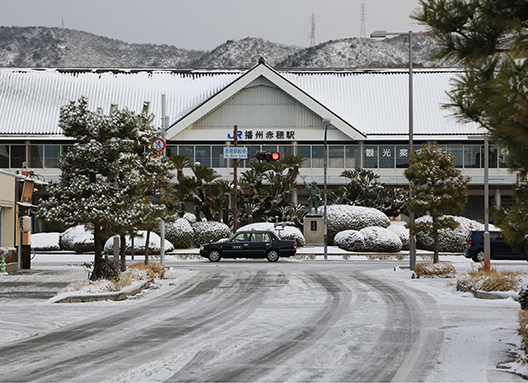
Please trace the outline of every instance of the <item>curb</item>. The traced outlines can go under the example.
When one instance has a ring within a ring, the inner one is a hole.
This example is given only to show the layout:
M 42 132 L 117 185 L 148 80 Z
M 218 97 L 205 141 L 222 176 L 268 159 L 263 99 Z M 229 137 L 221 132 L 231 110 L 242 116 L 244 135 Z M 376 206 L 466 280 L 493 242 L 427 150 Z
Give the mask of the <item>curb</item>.
M 497 292 L 498 293 L 480 291 L 467 287 L 458 285 L 457 287 L 457 291 L 468 292 L 472 293 L 475 298 L 482 299 L 501 299 L 512 298 L 516 301 L 518 301 L 518 297 L 516 296 L 507 296 L 507 297 Z
M 77 303 L 90 302 L 110 300 L 111 301 L 118 301 L 125 300 L 129 296 L 135 295 L 144 289 L 148 287 L 155 281 L 151 279 L 140 284 L 118 292 L 98 294 L 76 295 L 71 295 L 58 299 L 52 303 Z

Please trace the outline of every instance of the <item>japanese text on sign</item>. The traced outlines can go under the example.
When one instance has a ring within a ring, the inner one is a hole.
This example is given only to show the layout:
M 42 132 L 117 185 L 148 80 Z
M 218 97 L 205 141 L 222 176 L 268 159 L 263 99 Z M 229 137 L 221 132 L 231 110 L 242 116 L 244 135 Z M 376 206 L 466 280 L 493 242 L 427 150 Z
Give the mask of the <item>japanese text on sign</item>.
M 248 151 L 247 147 L 224 147 L 224 158 L 227 159 L 247 159 L 248 157 Z

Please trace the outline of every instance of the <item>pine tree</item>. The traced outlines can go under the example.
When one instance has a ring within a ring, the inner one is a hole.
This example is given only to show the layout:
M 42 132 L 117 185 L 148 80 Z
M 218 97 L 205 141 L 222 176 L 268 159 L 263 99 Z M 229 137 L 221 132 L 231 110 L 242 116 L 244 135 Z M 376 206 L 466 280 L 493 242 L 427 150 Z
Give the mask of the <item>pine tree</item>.
M 429 145 L 423 144 L 421 149 L 413 152 L 409 160 L 409 166 L 403 173 L 410 182 L 411 197 L 407 202 L 407 209 L 411 212 L 422 214 L 428 213 L 433 221 L 408 224 L 412 233 L 422 232 L 434 239 L 434 263 L 439 262 L 439 231 L 446 228 L 455 229 L 459 224 L 451 217 L 444 217 L 445 214 L 456 214 L 463 210 L 467 201 L 467 185 L 470 178 L 462 176 L 460 171 L 455 168 L 454 155 L 450 152 L 439 150 L 437 143 Z
M 528 92 L 528 7 L 526 1 L 512 0 L 420 0 L 420 6 L 411 17 L 430 28 L 430 33 L 442 47 L 436 58 L 452 59 L 464 66 L 465 72 L 455 83 L 450 95 L 450 103 L 446 105 L 460 121 L 478 123 L 489 132 L 490 140 L 508 151 L 508 167 L 526 177 L 528 169 Z M 515 193 L 517 203 L 494 213 L 508 242 L 517 243 L 528 234 L 528 228 L 523 222 L 528 213 L 528 193 L 519 189 Z M 513 233 L 510 229 L 510 225 L 520 228 Z
M 101 110 L 89 111 L 87 98 L 81 98 L 61 108 L 59 123 L 66 137 L 70 137 L 75 141 L 60 161 L 61 175 L 59 181 L 48 186 L 49 199 L 41 203 L 38 214 L 42 219 L 68 227 L 81 224 L 92 226 L 94 232 L 95 248 L 94 268 L 91 278 L 96 279 L 102 276 L 101 265 L 104 239 L 115 234 L 123 234 L 132 230 L 154 211 L 166 209 L 154 206 L 146 196 L 145 184 L 151 181 L 155 172 L 148 170 L 145 164 L 149 161 L 156 163 L 164 161 L 160 159 L 152 160 L 153 150 L 150 145 L 156 133 L 151 125 L 152 119 L 146 103 L 141 113 L 137 114 L 126 109 L 120 110 L 116 105 L 112 105 L 108 116 Z

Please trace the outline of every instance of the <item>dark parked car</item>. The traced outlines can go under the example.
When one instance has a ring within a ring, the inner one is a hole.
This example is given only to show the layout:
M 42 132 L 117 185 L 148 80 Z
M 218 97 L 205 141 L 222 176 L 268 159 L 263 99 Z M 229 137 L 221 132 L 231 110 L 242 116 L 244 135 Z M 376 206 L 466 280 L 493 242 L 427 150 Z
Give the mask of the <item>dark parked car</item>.
M 228 239 L 206 244 L 200 246 L 200 255 L 208 259 L 212 262 L 217 262 L 222 258 L 266 258 L 269 262 L 274 262 L 278 261 L 279 257 L 289 257 L 296 254 L 296 241 L 279 239 L 275 233 L 271 231 L 261 230 L 253 230 L 251 231 L 240 231 L 236 233 Z
M 521 260 L 528 260 L 525 251 L 515 252 L 504 239 L 500 231 L 490 231 L 490 259 Z M 471 259 L 476 262 L 484 262 L 484 231 L 472 231 L 467 239 L 466 246 L 465 257 Z

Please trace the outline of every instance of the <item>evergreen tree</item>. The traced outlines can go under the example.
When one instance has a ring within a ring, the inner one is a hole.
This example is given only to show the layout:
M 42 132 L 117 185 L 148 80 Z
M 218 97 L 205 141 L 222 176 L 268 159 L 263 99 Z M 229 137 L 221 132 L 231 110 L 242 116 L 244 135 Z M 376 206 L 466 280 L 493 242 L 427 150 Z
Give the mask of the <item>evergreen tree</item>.
M 47 188 L 50 198 L 39 205 L 38 216 L 49 222 L 57 223 L 65 227 L 83 224 L 91 226 L 94 232 L 95 248 L 94 268 L 91 278 L 96 279 L 102 276 L 101 268 L 104 239 L 115 234 L 124 234 L 155 211 L 165 209 L 154 205 L 146 196 L 144 184 L 153 178 L 146 165 L 147 161 L 159 162 L 164 160 L 157 158 L 152 160 L 153 150 L 150 145 L 155 136 L 156 132 L 151 125 L 152 117 L 148 111 L 147 103 L 140 114 L 125 109 L 120 111 L 116 105 L 111 105 L 109 114 L 105 115 L 101 109 L 89 111 L 87 98 L 81 98 L 61 108 L 59 124 L 65 136 L 70 137 L 75 141 L 60 161 L 61 175 L 58 182 L 50 184 Z
M 405 205 L 408 198 L 408 192 L 404 189 L 397 187 L 389 187 L 379 181 L 380 176 L 376 174 L 371 170 L 356 168 L 351 170 L 346 170 L 341 173 L 341 177 L 349 179 L 349 183 L 339 186 L 336 190 L 331 193 L 330 197 L 334 203 L 375 208 L 383 212 L 390 217 L 395 217 L 406 211 Z
M 463 65 L 465 69 L 464 74 L 454 83 L 454 87 L 450 93 L 450 102 L 446 107 L 451 108 L 458 120 L 476 122 L 489 131 L 491 141 L 506 149 L 508 153 L 508 167 L 526 177 L 528 168 L 528 99 L 527 95 L 528 83 L 528 7 L 526 1 L 512 0 L 420 0 L 420 6 L 411 17 L 431 28 L 430 34 L 437 40 L 441 47 L 437 57 L 451 59 Z M 510 207 L 495 211 L 495 216 L 508 241 L 514 243 L 519 243 L 519 239 L 528 235 L 528 227 L 523 223 L 528 213 L 528 193 L 524 190 L 519 189 L 514 192 L 517 203 Z M 510 230 L 511 225 L 519 229 Z
M 431 217 L 432 221 L 411 224 L 407 225 L 412 233 L 423 232 L 430 236 L 434 241 L 434 263 L 439 262 L 439 231 L 446 228 L 454 229 L 459 225 L 453 218 L 443 216 L 447 214 L 456 214 L 463 210 L 467 201 L 467 185 L 470 178 L 462 176 L 460 171 L 455 168 L 454 155 L 449 152 L 440 150 L 435 142 L 430 145 L 423 144 L 421 149 L 413 152 L 409 160 L 409 166 L 403 173 L 410 182 L 411 197 L 407 202 L 407 209 L 411 212 L 422 214 L 428 213 Z

